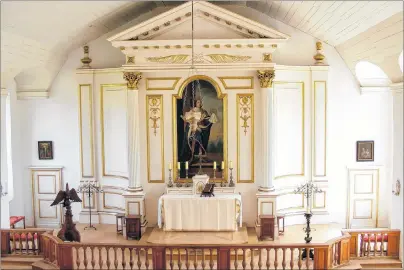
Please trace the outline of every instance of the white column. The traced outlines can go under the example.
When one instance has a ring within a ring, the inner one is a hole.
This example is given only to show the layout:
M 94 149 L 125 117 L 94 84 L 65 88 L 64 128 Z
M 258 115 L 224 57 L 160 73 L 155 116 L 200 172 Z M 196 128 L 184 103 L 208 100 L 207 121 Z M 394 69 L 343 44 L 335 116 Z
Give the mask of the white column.
M 262 130 L 261 136 L 262 136 L 262 175 L 261 183 L 258 191 L 266 192 L 274 190 L 273 182 L 274 170 L 274 157 L 273 140 L 274 136 L 273 127 L 273 88 L 271 87 L 269 88 L 261 88 L 261 94 Z
M 8 185 L 9 177 L 10 173 L 8 168 L 9 162 L 9 157 L 8 140 L 10 139 L 7 133 L 7 122 L 9 119 L 7 116 L 7 106 L 8 90 L 1 88 L 1 111 L 0 113 L 1 119 L 1 177 L 2 192 L 1 199 L 1 228 L 10 228 L 10 222 L 9 218 L 10 218 L 9 208 L 10 194 L 8 194 Z
M 274 140 L 273 119 L 273 93 L 272 80 L 274 79 L 275 75 L 273 70 L 265 70 L 263 71 L 258 71 L 258 77 L 260 81 L 261 89 L 262 134 L 262 147 L 263 151 L 262 156 L 262 177 L 260 186 L 258 191 L 265 192 L 274 191 L 273 181 L 274 173 L 274 149 L 273 144 Z
M 140 125 L 139 110 L 139 96 L 138 83 L 142 77 L 141 73 L 132 71 L 130 72 L 124 72 L 124 78 L 127 82 L 128 89 L 127 90 L 127 98 L 128 140 L 128 164 L 129 176 L 128 174 L 129 182 L 128 187 L 125 194 L 123 195 L 125 199 L 125 215 L 141 215 L 141 222 L 142 230 L 144 233 L 147 224 L 145 209 L 145 194 L 142 187 L 140 175 L 140 138 L 139 123 Z

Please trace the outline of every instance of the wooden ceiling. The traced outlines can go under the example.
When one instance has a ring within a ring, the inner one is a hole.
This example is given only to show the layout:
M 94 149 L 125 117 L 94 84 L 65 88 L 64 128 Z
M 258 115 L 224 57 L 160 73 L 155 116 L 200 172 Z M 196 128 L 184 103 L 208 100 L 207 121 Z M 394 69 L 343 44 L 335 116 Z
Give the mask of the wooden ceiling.
M 17 75 L 22 79 L 21 74 L 42 69 L 49 77 L 49 85 L 71 51 L 100 36 L 135 19 L 144 20 L 151 16 L 153 12 L 158 14 L 184 2 L 182 1 L 138 1 L 134 2 L 122 1 L 2 1 L 1 5 L 1 53 L 2 77 L 13 78 Z M 349 53 L 347 49 L 356 37 L 374 27 L 383 32 L 377 25 L 392 17 L 396 25 L 391 35 L 402 36 L 402 21 L 403 5 L 401 1 L 264 1 L 211 1 L 221 6 L 232 5 L 238 5 L 256 10 L 302 31 L 335 47 L 340 51 L 346 62 L 357 61 L 360 50 L 367 51 L 371 48 L 384 44 L 380 49 L 371 49 L 375 52 L 379 53 L 393 45 L 386 47 L 385 42 L 394 42 L 398 40 L 388 36 L 376 41 L 368 37 L 363 37 L 363 45 L 356 47 L 355 52 Z M 389 58 L 400 54 L 399 48 L 403 46 L 401 37 L 401 43 L 394 45 L 394 52 L 390 52 Z M 391 75 L 386 71 L 390 77 L 397 77 L 397 73 Z M 20 84 L 29 86 L 29 81 Z M 401 27 L 397 27 L 401 19 Z

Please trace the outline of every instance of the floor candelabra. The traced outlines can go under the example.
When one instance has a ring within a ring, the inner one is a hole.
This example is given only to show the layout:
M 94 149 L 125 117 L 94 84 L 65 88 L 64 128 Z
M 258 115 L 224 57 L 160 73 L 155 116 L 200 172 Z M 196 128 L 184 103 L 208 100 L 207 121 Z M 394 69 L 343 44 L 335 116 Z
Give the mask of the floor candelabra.
M 94 181 L 81 182 L 78 188 L 78 192 L 82 192 L 87 194 L 88 195 L 89 205 L 89 213 L 90 215 L 89 226 L 85 227 L 84 230 L 88 230 L 92 229 L 96 230 L 96 229 L 92 224 L 92 218 L 91 220 L 92 215 L 91 208 L 92 208 L 91 201 L 91 196 L 93 196 L 93 193 L 102 193 L 103 191 L 98 185 L 98 183 Z

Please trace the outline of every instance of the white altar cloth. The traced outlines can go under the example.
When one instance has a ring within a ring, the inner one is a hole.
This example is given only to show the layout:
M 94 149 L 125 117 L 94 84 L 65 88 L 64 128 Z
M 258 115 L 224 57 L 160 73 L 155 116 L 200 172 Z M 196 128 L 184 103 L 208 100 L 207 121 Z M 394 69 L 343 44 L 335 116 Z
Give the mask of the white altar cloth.
M 200 195 L 182 195 L 164 194 L 159 198 L 158 207 L 158 225 L 161 229 L 164 218 L 164 230 L 169 231 L 237 231 L 237 225 L 242 226 L 242 203 L 240 194 L 218 194 L 213 197 L 200 197 Z

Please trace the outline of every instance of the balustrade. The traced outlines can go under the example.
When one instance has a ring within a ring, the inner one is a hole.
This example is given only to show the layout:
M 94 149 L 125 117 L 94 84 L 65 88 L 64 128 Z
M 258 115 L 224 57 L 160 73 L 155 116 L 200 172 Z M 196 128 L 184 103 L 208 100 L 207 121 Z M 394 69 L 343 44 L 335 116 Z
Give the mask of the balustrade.
M 43 229 L 1 229 L 1 246 L 2 256 L 13 255 L 39 255 L 42 251 L 42 246 L 41 235 L 47 232 L 53 233 L 51 231 Z

